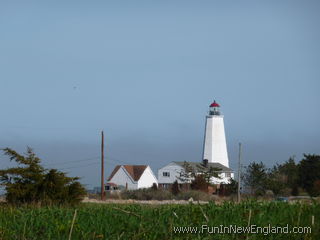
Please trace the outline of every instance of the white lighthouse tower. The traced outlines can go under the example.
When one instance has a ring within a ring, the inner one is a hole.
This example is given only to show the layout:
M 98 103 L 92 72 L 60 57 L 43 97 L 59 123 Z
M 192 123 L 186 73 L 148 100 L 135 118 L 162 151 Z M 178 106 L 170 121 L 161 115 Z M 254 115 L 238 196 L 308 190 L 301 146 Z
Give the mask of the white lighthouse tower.
M 209 163 L 215 162 L 223 165 L 229 168 L 229 163 L 227 149 L 225 133 L 223 115 L 221 115 L 219 110 L 220 106 L 215 100 L 210 106 L 209 113 L 206 117 L 205 134 L 204 138 L 203 155 L 203 160 L 207 159 Z

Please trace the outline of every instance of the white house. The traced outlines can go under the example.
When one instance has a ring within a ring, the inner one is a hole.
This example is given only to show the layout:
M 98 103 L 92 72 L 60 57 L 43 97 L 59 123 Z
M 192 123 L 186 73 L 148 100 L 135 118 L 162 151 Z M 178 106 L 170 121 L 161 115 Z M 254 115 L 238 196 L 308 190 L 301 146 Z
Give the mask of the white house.
M 120 188 L 125 188 L 131 190 L 143 188 L 147 188 L 151 187 L 154 183 L 158 184 L 157 178 L 155 176 L 151 169 L 148 165 L 117 165 L 114 169 L 109 178 L 108 179 L 107 186 L 114 185 L 114 184 L 118 186 Z
M 226 184 L 230 183 L 231 178 L 234 179 L 234 174 L 233 170 L 219 163 L 212 163 L 204 161 L 204 163 L 196 162 L 176 162 L 174 161 L 163 167 L 158 170 L 158 179 L 159 187 L 167 189 L 177 180 L 178 184 L 188 183 L 180 179 L 182 174 L 186 172 L 186 166 L 190 166 L 195 173 L 199 172 L 199 168 L 209 168 L 211 167 L 217 169 L 218 174 L 219 178 L 212 177 L 211 182 L 214 184 Z M 190 178 L 189 182 L 192 180 Z

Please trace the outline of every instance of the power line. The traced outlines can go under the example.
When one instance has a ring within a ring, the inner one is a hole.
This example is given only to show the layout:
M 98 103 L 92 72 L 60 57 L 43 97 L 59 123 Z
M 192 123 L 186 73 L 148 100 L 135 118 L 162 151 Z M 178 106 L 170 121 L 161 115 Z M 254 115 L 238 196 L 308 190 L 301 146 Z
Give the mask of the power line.
M 55 168 L 59 170 L 65 170 L 79 168 L 95 165 L 99 163 L 100 156 L 95 156 L 97 157 L 83 158 L 85 159 L 66 161 L 60 161 L 52 163 L 46 164 L 42 164 L 45 166 L 43 167 Z M 114 163 L 118 165 L 120 164 L 124 164 L 128 163 L 124 161 L 117 158 L 109 157 L 108 158 L 107 156 L 106 161 Z M 60 166 L 62 165 L 79 163 L 80 162 L 89 162 L 87 161 L 91 162 L 91 163 L 83 165 L 74 166 L 58 168 L 56 165 Z
M 116 158 L 111 157 L 107 157 L 107 161 L 108 160 L 112 162 L 125 164 L 128 163 L 122 160 L 120 160 Z
M 42 130 L 64 130 L 62 131 L 69 130 L 80 130 L 78 129 L 85 130 L 94 130 L 99 131 L 99 128 L 83 127 L 73 127 L 69 126 L 65 127 L 41 127 L 27 126 L 19 125 L 21 126 L 15 125 L 17 126 L 6 126 L 5 129 L 21 129 Z
M 84 165 L 77 166 L 64 168 L 59 168 L 59 170 L 64 170 L 78 168 L 85 167 L 98 164 L 101 162 L 99 161 L 96 162 Z
M 84 167 L 98 164 L 99 162 L 99 160 L 96 160 L 96 162 L 84 165 L 69 167 L 63 168 L 59 168 L 59 170 L 62 170 L 71 169 Z M 114 161 L 112 162 L 119 163 L 115 161 Z
M 66 164 L 78 162 L 90 161 L 100 158 L 98 157 L 90 157 L 92 158 L 88 158 L 79 160 L 65 161 L 61 161 L 53 163 L 45 164 L 44 165 L 50 166 L 58 164 L 59 165 L 64 165 Z
M 91 162 L 93 163 L 82 165 L 74 166 L 58 168 L 56 169 L 63 170 L 68 169 L 79 168 L 83 167 L 97 164 L 100 157 L 98 156 L 95 157 L 85 158 L 84 159 L 67 161 L 62 161 L 46 164 L 45 162 L 43 167 L 54 168 L 58 165 L 59 166 L 63 165 L 72 164 L 83 162 Z M 109 157 L 108 158 L 107 156 L 106 161 L 114 163 L 118 165 L 120 164 L 124 164 L 128 163 L 124 161 L 117 158 Z
M 48 164 L 44 164 L 45 166 L 50 167 L 54 167 L 56 165 L 63 165 L 76 163 L 80 162 L 91 161 L 95 160 L 95 161 L 101 157 L 91 157 L 93 158 L 88 158 L 79 160 L 75 160 L 62 162 L 61 160 L 61 162 L 57 162 Z M 113 158 L 107 158 L 106 161 L 109 161 L 115 163 L 121 163 L 125 164 L 125 162 L 121 160 Z

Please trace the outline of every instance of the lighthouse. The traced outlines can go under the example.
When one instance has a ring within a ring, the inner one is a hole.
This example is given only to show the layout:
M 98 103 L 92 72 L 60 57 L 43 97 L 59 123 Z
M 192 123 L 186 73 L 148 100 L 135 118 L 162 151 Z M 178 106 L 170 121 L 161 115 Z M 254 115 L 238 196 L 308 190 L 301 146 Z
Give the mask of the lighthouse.
M 224 122 L 223 116 L 220 112 L 220 105 L 215 101 L 210 105 L 208 115 L 206 116 L 205 131 L 203 150 L 203 160 L 207 159 L 209 163 L 219 163 L 229 168 L 229 163 L 227 149 L 225 133 Z

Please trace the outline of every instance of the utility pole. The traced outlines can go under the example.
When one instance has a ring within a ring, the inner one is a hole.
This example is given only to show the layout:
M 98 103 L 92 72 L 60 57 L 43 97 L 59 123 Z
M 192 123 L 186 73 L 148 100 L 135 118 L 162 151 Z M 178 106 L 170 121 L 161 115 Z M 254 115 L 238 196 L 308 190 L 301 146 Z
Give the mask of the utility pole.
M 240 203 L 241 199 L 240 193 L 240 189 L 241 183 L 240 184 L 241 178 L 241 146 L 242 148 L 241 143 L 239 143 L 239 148 L 238 163 L 238 183 L 237 198 L 238 203 Z
M 101 200 L 105 200 L 105 196 L 104 181 L 104 133 L 102 130 L 101 135 Z

